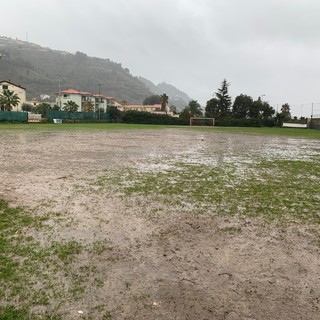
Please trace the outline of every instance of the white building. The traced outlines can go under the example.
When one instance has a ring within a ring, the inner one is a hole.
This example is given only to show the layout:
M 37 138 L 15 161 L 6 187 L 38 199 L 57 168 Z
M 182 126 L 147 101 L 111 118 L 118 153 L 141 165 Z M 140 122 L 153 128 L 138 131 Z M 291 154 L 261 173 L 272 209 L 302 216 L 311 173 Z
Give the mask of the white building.
M 115 106 L 115 99 L 112 97 L 106 97 L 102 95 L 79 91 L 72 89 L 68 89 L 62 91 L 56 95 L 56 104 L 63 110 L 64 104 L 69 101 L 73 101 L 80 107 L 79 111 L 82 112 L 88 111 L 89 108 L 95 111 L 102 109 L 106 111 L 108 106 Z

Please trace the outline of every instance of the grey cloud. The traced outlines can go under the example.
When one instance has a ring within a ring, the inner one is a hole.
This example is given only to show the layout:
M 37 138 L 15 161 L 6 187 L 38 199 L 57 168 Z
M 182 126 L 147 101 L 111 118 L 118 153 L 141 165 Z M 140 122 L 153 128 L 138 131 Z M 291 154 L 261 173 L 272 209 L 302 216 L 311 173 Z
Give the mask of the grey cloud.
M 30 41 L 57 49 L 74 52 L 81 51 L 91 55 L 111 59 L 129 68 L 134 75 L 142 75 L 155 82 L 168 81 L 183 90 L 203 104 L 210 99 L 225 76 L 231 83 L 230 92 L 234 97 L 242 92 L 255 97 L 266 93 L 266 99 L 275 104 L 287 102 L 297 105 L 304 102 L 319 101 L 317 81 L 320 75 L 320 66 L 317 62 L 320 52 L 320 40 L 318 35 L 320 28 L 320 2 L 316 0 L 150 0 L 111 0 L 107 1 L 95 0 L 88 1 L 78 0 L 33 0 L 32 2 L 20 0 L 11 0 L 3 3 L 1 9 L 7 12 L 14 11 L 17 23 L 13 23 L 10 15 L 1 18 L 0 29 L 3 35 L 24 39 L 27 31 Z

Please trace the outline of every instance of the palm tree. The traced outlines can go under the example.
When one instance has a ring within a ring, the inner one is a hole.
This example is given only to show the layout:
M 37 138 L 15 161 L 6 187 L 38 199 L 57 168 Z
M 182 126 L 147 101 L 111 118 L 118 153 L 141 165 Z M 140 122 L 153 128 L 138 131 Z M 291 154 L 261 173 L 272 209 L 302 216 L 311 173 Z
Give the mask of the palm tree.
M 201 109 L 201 105 L 196 101 L 198 100 L 191 100 L 189 103 L 188 108 L 189 106 L 189 110 L 191 117 L 198 117 L 203 115 L 203 113 Z
M 166 108 L 168 103 L 169 97 L 164 93 L 160 96 L 161 100 L 161 111 L 166 111 Z
M 19 103 L 20 99 L 19 96 L 12 91 L 8 90 L 4 90 L 2 94 L 0 94 L 0 100 L 1 110 L 11 111 L 12 109 L 12 107 L 16 107 Z

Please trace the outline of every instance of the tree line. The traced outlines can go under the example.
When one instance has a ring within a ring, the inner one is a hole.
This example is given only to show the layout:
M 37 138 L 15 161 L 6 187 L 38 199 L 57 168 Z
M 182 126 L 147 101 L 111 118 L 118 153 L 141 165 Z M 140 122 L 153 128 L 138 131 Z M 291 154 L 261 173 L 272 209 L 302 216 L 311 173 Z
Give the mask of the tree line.
M 191 117 L 201 117 L 214 118 L 216 125 L 241 126 L 270 126 L 277 125 L 281 126 L 283 122 L 291 119 L 290 106 L 287 102 L 281 106 L 281 111 L 276 113 L 273 107 L 266 101 L 263 101 L 260 96 L 256 101 L 251 96 L 244 94 L 238 95 L 233 102 L 228 92 L 229 84 L 225 78 L 212 98 L 206 102 L 205 110 L 203 110 L 197 100 L 191 100 L 185 108 L 178 114 L 183 123 L 188 123 Z M 0 96 L 0 104 L 1 110 L 11 111 L 13 107 L 17 106 L 20 100 L 18 96 L 13 92 L 9 90 L 5 90 Z M 161 111 L 166 112 L 169 99 L 168 95 L 164 93 L 161 95 L 153 95 L 146 98 L 143 102 L 144 105 L 153 104 L 161 104 Z M 35 106 L 25 103 L 21 106 L 23 111 L 31 111 L 37 113 L 45 114 L 48 109 L 60 110 L 58 105 L 53 106 L 44 102 Z M 63 104 L 62 110 L 73 113 L 78 111 L 80 107 L 74 101 L 69 101 Z M 115 107 L 108 107 L 107 111 L 110 115 L 113 121 L 121 121 L 121 112 Z M 94 106 L 90 101 L 83 106 L 85 112 L 94 112 Z M 177 114 L 175 106 L 171 106 L 170 110 Z M 102 108 L 96 112 L 105 112 Z
M 233 102 L 228 92 L 229 84 L 225 78 L 211 100 L 207 101 L 204 112 L 197 101 L 194 100 L 190 101 L 188 106 L 181 112 L 180 116 L 185 117 L 191 117 L 204 116 L 210 118 L 215 118 L 216 125 L 247 125 L 245 126 L 281 125 L 283 122 L 291 119 L 290 107 L 288 103 L 283 104 L 280 112 L 276 113 L 274 109 L 267 101 L 263 101 L 260 96 L 256 101 L 250 96 L 245 94 L 241 94 L 236 97 Z

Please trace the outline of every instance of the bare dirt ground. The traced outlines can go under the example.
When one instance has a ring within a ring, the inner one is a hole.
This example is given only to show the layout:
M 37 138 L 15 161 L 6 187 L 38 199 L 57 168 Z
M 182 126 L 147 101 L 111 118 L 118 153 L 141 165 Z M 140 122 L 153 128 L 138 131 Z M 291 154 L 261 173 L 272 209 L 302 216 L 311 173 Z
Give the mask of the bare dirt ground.
M 13 203 L 32 208 L 36 214 L 45 214 L 49 212 L 61 212 L 60 221 L 52 221 L 50 230 L 38 235 L 41 241 L 74 240 L 86 245 L 105 241 L 112 250 L 103 250 L 98 254 L 80 254 L 79 259 L 69 268 L 77 268 L 79 264 L 94 265 L 95 269 L 89 278 L 82 296 L 79 300 L 59 303 L 63 319 L 78 319 L 82 317 L 102 319 L 99 307 L 109 311 L 103 319 L 217 319 L 226 320 L 245 319 L 320 320 L 320 257 L 314 234 L 308 225 L 299 224 L 285 225 L 276 222 L 267 223 L 260 219 L 242 219 L 235 217 L 221 217 L 210 211 L 197 215 L 171 208 L 155 201 L 151 206 L 158 209 L 158 214 L 150 216 L 150 200 L 145 208 L 143 204 L 143 197 L 125 197 L 110 190 L 95 192 L 90 188 L 86 192 L 86 185 L 106 171 L 118 172 L 125 167 L 146 168 L 158 170 L 162 159 L 173 161 L 205 162 L 214 165 L 237 158 L 244 162 L 252 154 L 290 158 L 303 157 L 314 145 L 314 141 L 282 138 L 173 130 L 101 132 L 78 131 L 66 132 L 1 132 L 0 159 L 1 164 L 0 185 L 0 196 Z M 53 299 L 47 309 L 57 304 Z M 93 284 L 95 279 L 99 280 L 99 287 Z M 227 232 L 227 230 L 241 230 L 241 232 Z

